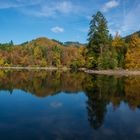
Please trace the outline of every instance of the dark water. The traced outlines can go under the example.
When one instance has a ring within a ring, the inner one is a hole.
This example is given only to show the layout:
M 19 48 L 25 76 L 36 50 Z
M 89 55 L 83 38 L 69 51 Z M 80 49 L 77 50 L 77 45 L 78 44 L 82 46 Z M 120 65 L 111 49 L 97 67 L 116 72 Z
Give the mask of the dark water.
M 122 77 L 104 76 L 90 75 L 83 73 L 55 72 L 57 71 L 50 72 L 40 71 L 42 72 L 32 71 L 0 71 L 0 140 L 49 140 L 140 140 L 140 77 Z

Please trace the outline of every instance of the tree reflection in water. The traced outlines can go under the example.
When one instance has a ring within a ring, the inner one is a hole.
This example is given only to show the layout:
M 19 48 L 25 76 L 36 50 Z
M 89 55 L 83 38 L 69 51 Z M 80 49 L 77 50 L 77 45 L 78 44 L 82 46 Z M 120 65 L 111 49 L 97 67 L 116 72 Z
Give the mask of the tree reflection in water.
M 29 93 L 34 95 L 38 97 L 46 97 L 51 95 L 52 96 L 59 93 L 63 91 L 68 94 L 77 93 L 80 91 L 84 91 L 84 92 L 87 97 L 87 102 L 86 100 L 88 119 L 89 121 L 91 126 L 95 129 L 99 128 L 103 125 L 106 113 L 107 113 L 107 106 L 110 102 L 113 105 L 114 109 L 117 109 L 122 101 L 128 103 L 129 107 L 133 110 L 137 108 L 140 108 L 140 77 L 123 77 L 109 76 L 91 75 L 81 72 L 75 73 L 56 71 L 32 71 L 22 70 L 24 71 L 19 70 L 19 71 L 15 70 L 11 71 L 5 70 L 0 70 L 0 90 L 8 90 L 11 94 L 14 89 L 20 89 L 24 91 L 29 94 Z

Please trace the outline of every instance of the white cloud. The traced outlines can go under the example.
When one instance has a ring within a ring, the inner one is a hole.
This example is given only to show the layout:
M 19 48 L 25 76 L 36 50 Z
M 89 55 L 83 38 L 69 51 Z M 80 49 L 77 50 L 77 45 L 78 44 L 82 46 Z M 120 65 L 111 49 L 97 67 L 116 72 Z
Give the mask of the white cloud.
M 35 5 L 39 3 L 41 1 L 39 0 L 17 0 L 9 1 L 11 0 L 7 0 L 3 1 L 0 1 L 0 9 L 16 8 L 28 6 Z
M 115 0 L 110 0 L 110 1 L 104 4 L 103 9 L 102 7 L 103 12 L 106 12 L 113 8 L 117 7 L 118 5 L 119 7 L 119 2 Z
M 50 105 L 51 107 L 56 109 L 62 107 L 63 105 L 63 103 L 59 102 L 52 102 Z
M 65 1 L 61 3 L 58 3 L 58 5 L 56 5 L 55 10 L 56 10 L 62 13 L 68 13 L 73 11 L 74 6 L 71 2 Z
M 51 28 L 51 31 L 55 33 L 60 33 L 64 32 L 64 29 L 58 26 Z
M 113 17 L 109 22 L 109 29 L 111 34 L 114 35 L 117 33 L 115 32 L 119 32 L 119 33 L 121 36 L 125 36 L 132 33 L 136 31 L 139 31 L 140 29 L 140 24 L 137 23 L 140 23 L 140 20 L 138 12 L 139 14 L 140 12 L 140 6 L 139 1 L 136 2 L 131 5 L 133 6 L 127 9 L 126 10 L 126 14 L 121 14 L 123 13 L 123 9 L 124 8 L 120 9 L 120 13 L 116 16 L 118 17 Z
M 123 20 L 122 25 L 120 30 L 125 34 L 139 30 L 140 30 L 140 24 L 137 23 L 140 23 L 139 12 L 140 14 L 140 4 L 139 4 L 134 8 L 136 9 L 132 9 L 128 11 Z
M 46 3 L 42 5 L 41 4 L 39 9 L 34 11 L 33 14 L 39 16 L 44 16 L 48 17 L 49 16 L 53 16 L 57 14 L 57 13 L 66 14 L 73 12 L 74 5 L 70 2 L 66 1 L 61 2 L 49 3 Z M 29 11 L 30 13 L 30 10 Z
M 3 9 L 14 8 L 21 12 L 25 14 L 41 17 L 57 16 L 55 15 L 60 14 L 64 14 L 75 13 L 79 13 L 80 6 L 78 6 L 74 4 L 70 1 L 66 0 L 52 0 L 54 1 L 46 0 L 11 0 L 0 0 L 0 9 Z M 30 7 L 31 6 L 33 7 Z

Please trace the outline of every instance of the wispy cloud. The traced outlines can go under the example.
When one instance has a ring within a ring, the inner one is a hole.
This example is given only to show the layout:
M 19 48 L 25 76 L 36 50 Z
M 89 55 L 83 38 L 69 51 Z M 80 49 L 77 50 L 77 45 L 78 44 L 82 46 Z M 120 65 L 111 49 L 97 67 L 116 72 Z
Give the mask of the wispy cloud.
M 58 26 L 51 28 L 51 31 L 55 33 L 60 33 L 64 32 L 64 29 L 61 27 Z
M 41 0 L 7 0 L 3 1 L 4 0 L 0 1 L 0 9 L 16 8 L 29 6 L 38 4 L 40 1 Z
M 140 11 L 140 4 L 139 4 L 134 8 L 136 9 L 129 10 L 129 11 L 125 16 L 122 24 L 121 31 L 125 33 L 129 32 L 128 31 L 132 32 L 138 30 L 140 30 L 140 23 L 139 25 L 140 21 L 139 15 Z
M 3 0 L 1 1 L 0 2 L 0 9 L 4 9 L 13 8 L 17 9 L 21 12 L 25 14 L 41 17 L 45 17 L 56 16 L 58 14 L 65 14 L 78 13 L 80 9 L 80 6 L 73 4 L 71 1 L 67 0 L 52 0 L 54 1 L 46 0 L 7 0 Z
M 40 5 L 40 8 L 32 10 L 32 12 L 29 8 L 27 12 L 31 13 L 36 16 L 45 16 L 47 17 L 56 15 L 58 13 L 62 14 L 66 14 L 74 12 L 74 10 L 73 10 L 75 6 L 70 2 L 68 1 L 60 1 L 62 2 L 58 1 L 60 2 L 55 2 L 47 3 L 47 2 L 43 4 Z
M 67 13 L 72 12 L 74 7 L 75 7 L 71 2 L 65 1 L 61 3 L 59 3 L 57 4 L 54 9 L 56 11 L 58 11 L 62 13 Z
M 139 0 L 137 0 L 132 3 L 130 3 L 130 0 L 129 3 L 125 3 L 121 2 L 120 4 L 122 4 L 120 9 L 119 10 L 120 13 L 117 13 L 117 16 L 114 17 L 112 16 L 109 22 L 109 26 L 110 32 L 112 35 L 115 35 L 118 31 L 121 36 L 125 36 L 132 33 L 136 31 L 139 31 L 140 29 L 140 23 L 139 25 L 140 21 L 139 14 L 137 13 L 140 13 L 140 5 Z M 130 5 L 132 6 L 126 9 L 125 8 L 129 5 L 127 4 L 132 4 Z M 125 14 L 123 14 L 123 12 L 125 9 Z
M 105 12 L 109 11 L 109 10 L 118 6 L 119 6 L 119 2 L 115 0 L 110 0 L 110 1 L 104 4 L 102 8 L 102 11 Z

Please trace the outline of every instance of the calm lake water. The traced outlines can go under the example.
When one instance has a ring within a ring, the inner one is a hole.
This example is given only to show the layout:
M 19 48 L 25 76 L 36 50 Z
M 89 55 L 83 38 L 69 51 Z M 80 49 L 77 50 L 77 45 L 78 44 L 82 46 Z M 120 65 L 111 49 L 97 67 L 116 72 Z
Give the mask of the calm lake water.
M 41 71 L 1 71 L 0 72 L 0 140 L 49 140 L 140 140 L 140 77 L 126 77 L 93 75 L 89 75 L 84 73 L 80 73 L 61 72 L 55 71 L 51 72 Z

